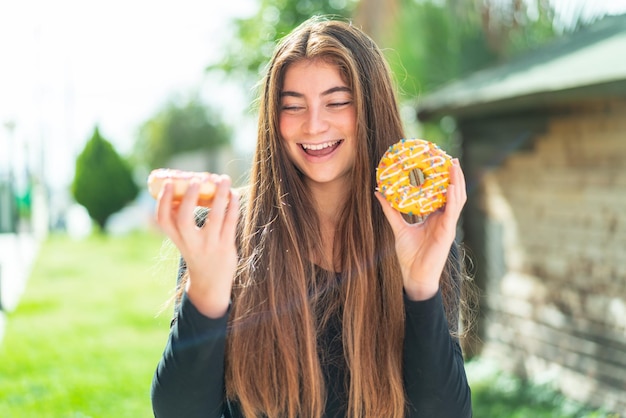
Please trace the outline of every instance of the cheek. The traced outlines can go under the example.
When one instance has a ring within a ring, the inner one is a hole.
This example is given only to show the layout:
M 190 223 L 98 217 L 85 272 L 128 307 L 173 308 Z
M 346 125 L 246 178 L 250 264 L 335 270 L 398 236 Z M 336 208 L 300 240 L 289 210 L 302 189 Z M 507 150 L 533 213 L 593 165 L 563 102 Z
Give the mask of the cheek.
M 293 135 L 294 130 L 295 126 L 294 121 L 290 119 L 292 118 L 286 117 L 283 117 L 279 118 L 279 130 L 280 134 L 284 141 L 285 140 L 289 140 Z
M 353 134 L 356 132 L 357 119 L 356 114 L 356 110 L 352 109 L 352 110 L 347 116 L 346 120 L 346 124 Z
M 346 134 L 351 136 L 355 134 L 356 130 L 357 122 L 356 111 L 353 109 L 349 109 L 339 115 L 335 119 L 335 126 L 342 130 Z
M 280 140 L 290 160 L 293 161 L 296 151 L 297 143 L 297 135 L 295 131 L 295 125 L 292 120 L 289 120 L 289 118 L 280 118 L 278 128 L 279 128 Z

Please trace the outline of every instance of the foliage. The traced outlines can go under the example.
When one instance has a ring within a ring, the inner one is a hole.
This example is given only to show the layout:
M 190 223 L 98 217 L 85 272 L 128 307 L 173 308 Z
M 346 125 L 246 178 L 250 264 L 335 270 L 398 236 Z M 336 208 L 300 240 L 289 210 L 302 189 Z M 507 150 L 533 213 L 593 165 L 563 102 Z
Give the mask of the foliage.
M 177 261 L 174 252 L 162 252 L 163 238 L 160 234 L 142 233 L 119 237 L 94 235 L 85 240 L 73 240 L 63 235 L 52 235 L 42 244 L 25 292 L 16 310 L 10 313 L 6 322 L 6 331 L 0 347 L 0 416 L 27 418 L 56 417 L 152 417 L 149 394 L 150 382 L 166 341 L 171 313 L 170 307 L 159 315 L 174 286 Z
M 74 199 L 87 210 L 91 219 L 99 226 L 101 232 L 105 232 L 106 223 L 109 217 L 120 210 L 137 196 L 139 189 L 133 179 L 130 167 L 115 150 L 112 144 L 101 136 L 97 126 L 91 138 L 86 144 L 83 150 L 77 158 L 75 166 L 75 173 L 71 188 Z
M 208 67 L 209 71 L 221 70 L 230 76 L 236 76 L 245 81 L 255 82 L 272 54 L 276 41 L 285 35 L 302 22 L 313 15 L 335 15 L 350 16 L 357 0 L 322 0 L 318 1 L 304 0 L 260 0 L 258 9 L 254 15 L 247 17 L 234 19 L 235 34 L 224 47 L 223 57 L 217 62 Z
M 150 119 L 140 127 L 138 139 L 135 144 L 134 154 L 137 161 L 151 168 L 158 168 L 166 165 L 171 157 L 177 154 L 189 151 L 209 152 L 229 144 L 231 139 L 231 130 L 223 123 L 215 110 L 204 104 L 198 96 L 187 98 L 172 99 Z
M 530 17 L 527 2 L 511 1 L 508 8 L 502 6 L 508 2 L 484 1 L 479 6 L 474 2 L 463 2 L 456 0 L 437 2 L 430 0 L 404 0 L 395 31 L 390 41 L 391 47 L 386 53 L 403 94 L 409 99 L 418 97 L 448 82 L 504 60 L 545 43 L 556 35 L 552 23 L 553 12 L 548 3 L 536 0 L 534 16 Z
M 546 43 L 558 35 L 554 27 L 554 12 L 550 3 L 543 0 L 530 0 L 526 1 L 508 0 L 463 1 L 459 0 L 401 0 L 402 13 L 398 13 L 396 26 L 388 41 L 389 45 L 385 52 L 398 86 L 401 103 L 414 109 L 421 97 L 451 81 L 461 78 L 481 69 L 495 65 Z M 441 125 L 441 120 L 418 124 L 416 128 L 420 136 L 449 147 L 455 141 L 451 136 L 452 131 Z M 408 126 L 415 121 L 405 117 Z
M 545 43 L 556 35 L 554 28 L 554 13 L 549 2 L 542 0 L 517 1 L 488 0 L 482 1 L 450 0 L 393 0 L 384 9 L 390 16 L 379 16 L 380 21 L 391 22 L 377 41 L 383 48 L 397 82 L 401 103 L 414 106 L 419 97 L 450 81 Z M 307 0 L 261 0 L 256 12 L 251 16 L 234 20 L 234 36 L 226 43 L 222 59 L 208 67 L 209 71 L 220 71 L 229 77 L 243 79 L 246 89 L 257 81 L 278 40 L 306 18 L 316 14 L 340 15 L 346 18 L 357 19 L 356 12 L 380 9 L 363 7 L 365 2 L 382 0 L 326 0 L 318 2 Z M 445 137 L 445 133 L 439 131 L 438 136 Z M 436 127 L 430 130 L 436 132 Z
M 476 358 L 466 364 L 466 370 L 472 391 L 472 400 L 474 416 L 485 418 L 551 418 L 555 417 L 566 418 L 618 418 L 617 414 L 587 406 L 567 398 L 555 388 L 550 378 L 543 382 L 526 381 L 499 370 L 494 363 L 485 359 Z
M 395 22 L 391 36 L 385 36 L 385 49 L 405 94 L 412 96 L 431 90 L 448 81 L 542 44 L 556 35 L 553 27 L 554 13 L 549 2 L 542 0 L 532 0 L 524 2 L 516 0 L 503 1 L 499 0 L 476 1 L 446 0 L 396 0 L 399 10 L 395 11 L 395 7 L 388 8 Z M 257 80 L 269 58 L 277 41 L 304 20 L 313 15 L 338 15 L 348 18 L 353 17 L 360 3 L 379 0 L 327 0 L 316 2 L 308 0 L 260 0 L 257 11 L 251 16 L 233 19 L 235 33 L 225 45 L 222 57 L 215 63 L 207 67 L 209 71 L 220 70 L 232 77 L 239 77 L 245 80 Z

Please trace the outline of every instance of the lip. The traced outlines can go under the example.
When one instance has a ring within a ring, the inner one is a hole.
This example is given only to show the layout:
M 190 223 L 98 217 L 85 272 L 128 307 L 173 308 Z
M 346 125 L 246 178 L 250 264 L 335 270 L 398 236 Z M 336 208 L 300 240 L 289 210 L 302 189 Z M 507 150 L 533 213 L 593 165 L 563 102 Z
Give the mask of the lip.
M 344 141 L 342 138 L 337 140 L 333 140 L 316 143 L 307 142 L 297 143 L 304 155 L 308 160 L 315 161 L 319 162 L 325 160 L 332 155 L 337 151 Z
M 337 145 L 341 142 L 342 142 L 342 139 L 336 139 L 332 140 L 328 140 L 323 142 L 318 143 L 314 143 L 302 142 L 297 145 L 299 145 L 304 148 L 311 149 L 321 149 L 331 147 Z

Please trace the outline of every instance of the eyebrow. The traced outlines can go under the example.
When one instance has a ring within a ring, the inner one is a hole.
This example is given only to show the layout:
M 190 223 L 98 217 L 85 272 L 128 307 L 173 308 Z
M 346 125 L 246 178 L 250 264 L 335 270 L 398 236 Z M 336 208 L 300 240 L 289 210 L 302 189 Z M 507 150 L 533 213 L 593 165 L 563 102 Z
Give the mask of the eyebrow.
M 346 92 L 351 93 L 351 89 L 345 86 L 336 86 L 338 87 L 333 87 L 329 89 L 322 92 L 320 96 L 324 96 L 332 94 L 338 92 Z M 283 91 L 280 93 L 280 97 L 293 97 L 300 98 L 305 96 L 301 93 L 299 93 L 294 91 Z

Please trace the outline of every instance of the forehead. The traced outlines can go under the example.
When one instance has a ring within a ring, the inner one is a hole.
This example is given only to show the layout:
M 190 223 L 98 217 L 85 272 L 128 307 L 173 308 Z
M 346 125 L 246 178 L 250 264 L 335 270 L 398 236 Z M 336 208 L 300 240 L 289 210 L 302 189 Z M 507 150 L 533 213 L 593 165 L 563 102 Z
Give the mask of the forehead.
M 338 65 L 325 60 L 300 60 L 291 64 L 286 68 L 284 76 L 282 89 L 283 91 L 312 92 L 317 90 L 324 91 L 334 87 L 347 86 L 347 82 Z

